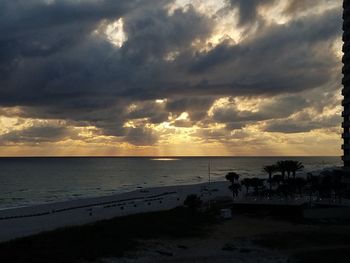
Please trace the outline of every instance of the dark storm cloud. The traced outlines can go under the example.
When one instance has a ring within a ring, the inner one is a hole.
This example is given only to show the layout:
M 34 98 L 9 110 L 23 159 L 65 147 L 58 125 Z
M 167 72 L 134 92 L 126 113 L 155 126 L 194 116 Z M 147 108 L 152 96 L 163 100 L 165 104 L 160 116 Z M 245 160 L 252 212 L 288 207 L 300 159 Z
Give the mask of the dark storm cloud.
M 207 112 L 211 106 L 215 99 L 214 95 L 213 97 L 195 97 L 179 98 L 171 100 L 168 101 L 166 105 L 166 109 L 170 112 L 177 114 L 182 114 L 180 113 L 186 112 L 189 114 L 189 118 L 194 121 L 198 121 L 204 118 L 207 114 Z
M 326 83 L 334 78 L 334 68 L 338 67 L 340 63 L 329 48 L 333 40 L 337 39 L 341 34 L 341 18 L 339 10 L 332 10 L 318 16 L 305 17 L 285 25 L 271 25 L 240 44 L 228 47 L 223 44 L 208 52 L 198 55 L 191 66 L 191 72 L 200 75 L 207 75 L 207 84 L 202 86 L 203 89 L 219 89 L 222 93 L 229 92 L 233 95 L 264 94 L 270 93 L 297 92 L 303 90 L 315 88 Z
M 304 118 L 277 120 L 267 123 L 267 124 L 264 130 L 268 132 L 291 133 L 302 133 L 311 131 L 317 129 L 321 129 L 328 128 L 337 127 L 341 121 L 341 117 L 338 115 L 332 115 L 327 117 L 323 118 L 317 120 L 317 116 L 303 116 Z
M 214 100 L 222 96 L 269 96 L 317 88 L 334 79 L 334 69 L 340 65 L 328 45 L 340 35 L 341 23 L 340 9 L 301 18 L 284 25 L 264 25 L 259 32 L 236 45 L 225 41 L 211 50 L 199 52 L 192 45 L 194 41 L 205 42 L 211 35 L 215 24 L 215 20 L 197 12 L 191 5 L 184 9 L 178 9 L 169 15 L 167 7 L 172 1 L 166 0 L 141 1 L 135 0 L 116 1 L 112 0 L 95 0 L 81 1 L 67 0 L 59 1 L 9 0 L 0 2 L 0 106 L 7 107 L 19 106 L 23 109 L 22 116 L 26 117 L 48 119 L 64 119 L 73 125 L 82 126 L 92 125 L 101 129 L 102 134 L 110 136 L 124 136 L 126 140 L 137 145 L 156 142 L 156 136 L 142 127 L 130 130 L 123 127 L 126 120 L 144 118 L 155 124 L 165 121 L 170 113 L 177 115 L 187 111 L 191 121 L 201 121 Z M 257 9 L 273 4 L 273 0 L 231 0 L 231 5 L 239 10 L 240 25 L 248 25 L 258 18 Z M 128 39 L 120 49 L 110 43 L 103 34 L 97 33 L 105 24 L 116 20 L 123 16 L 124 26 Z M 248 112 L 235 117 L 245 121 L 277 117 L 274 111 L 266 109 L 260 116 Z M 164 108 L 149 101 L 161 98 L 168 99 Z M 224 116 L 230 113 L 222 113 L 216 121 L 233 123 L 232 119 Z M 132 103 L 143 105 L 136 111 L 129 112 L 125 109 Z M 191 125 L 187 122 L 176 124 L 184 126 Z M 303 103 L 295 105 L 300 108 L 306 107 Z
M 306 9 L 310 8 L 310 6 L 313 6 L 314 0 L 302 0 L 304 1 L 296 0 L 290 0 L 289 2 L 288 0 L 287 6 L 284 11 L 285 14 L 288 15 L 292 15 L 296 13 L 297 12 L 303 11 Z
M 36 58 L 47 57 L 58 52 L 63 52 L 75 45 L 80 45 L 102 19 L 116 19 L 135 6 L 138 1 L 128 0 L 115 1 L 111 0 L 93 1 L 75 1 L 67 0 L 57 1 L 29 0 L 25 1 L 19 0 L 1 1 L 0 6 L 0 77 L 4 78 L 9 77 L 19 64 L 26 58 Z
M 258 16 L 258 8 L 261 7 L 268 6 L 277 1 L 275 0 L 230 0 L 231 6 L 239 9 L 239 25 L 242 26 L 249 25 L 253 23 L 257 20 Z
M 303 123 L 299 123 L 287 121 L 278 121 L 268 125 L 265 129 L 265 131 L 270 132 L 289 133 L 301 133 L 308 132 L 315 129 L 320 128 L 320 125 L 318 125 L 314 123 L 309 123 L 307 124 Z
M 14 1 L 2 1 L 0 20 L 0 78 L 1 89 L 0 104 L 5 105 L 28 105 L 67 104 L 74 103 L 79 107 L 79 99 L 83 105 L 95 107 L 99 105 L 102 98 L 90 99 L 91 95 L 83 90 L 88 88 L 89 78 L 105 58 L 108 53 L 112 51 L 112 47 L 105 42 L 91 37 L 91 33 L 103 19 L 115 19 L 119 17 L 134 5 L 136 1 L 114 1 L 110 0 L 96 1 L 53 1 L 49 4 L 44 1 Z M 99 82 L 98 78 L 94 79 L 94 89 Z M 80 98 L 74 100 L 75 96 Z
M 207 18 L 201 16 L 192 8 L 185 10 L 176 10 L 170 17 L 164 6 L 171 1 L 149 1 L 133 9 L 131 2 L 121 2 L 120 6 L 113 1 L 98 1 L 98 9 L 95 1 L 89 1 L 85 4 L 78 2 L 67 2 L 60 3 L 32 5 L 28 2 L 23 12 L 20 8 L 18 16 L 23 18 L 3 24 L 1 31 L 6 35 L 4 30 L 13 31 L 13 22 L 19 29 L 23 21 L 43 12 L 43 17 L 36 17 L 30 25 L 1 41 L 1 55 L 6 56 L 6 60 L 1 60 L 0 65 L 1 76 L 0 81 L 0 104 L 4 106 L 23 106 L 27 108 L 23 115 L 28 117 L 65 119 L 87 125 L 91 124 L 101 128 L 106 135 L 122 136 L 127 134 L 122 124 L 129 118 L 146 117 L 152 122 L 157 123 L 167 120 L 168 112 L 159 113 L 156 108 L 130 114 L 125 113 L 125 106 L 135 100 L 144 100 L 150 98 L 157 98 L 162 89 L 166 88 L 166 81 L 172 70 L 162 57 L 169 52 L 189 46 L 194 39 L 206 37 L 212 31 Z M 119 49 L 100 36 L 92 34 L 105 19 L 117 19 L 124 11 L 125 29 L 128 39 L 123 48 Z M 40 27 L 35 21 L 40 19 L 47 23 Z M 38 35 L 31 31 L 35 26 L 39 31 Z M 55 14 L 54 19 L 48 21 L 51 13 Z M 75 18 L 66 20 L 66 16 Z M 8 6 L 15 6 L 16 2 Z M 76 17 L 78 11 L 82 13 Z M 192 25 L 190 31 L 188 24 Z M 126 135 L 127 139 L 133 138 Z
M 130 111 L 125 117 L 127 119 L 137 119 L 148 118 L 150 122 L 155 124 L 164 122 L 164 121 L 168 120 L 169 113 L 164 108 L 162 104 L 154 102 L 154 101 L 150 102 L 148 101 L 138 104 L 137 104 L 136 108 Z
M 211 21 L 207 18 L 197 13 L 193 7 L 189 6 L 186 11 L 179 9 L 175 10 L 170 16 L 164 8 L 158 9 L 151 5 L 149 8 L 136 11 L 125 17 L 125 30 L 128 36 L 128 41 L 123 49 L 123 55 L 127 57 L 129 61 L 134 59 L 138 62 L 155 62 L 163 62 L 163 56 L 168 52 L 183 51 L 196 39 L 205 39 L 211 31 Z M 152 64 L 151 66 L 157 66 Z
M 193 127 L 194 124 L 195 123 L 187 120 L 176 120 L 173 124 L 173 126 L 178 127 L 184 128 L 188 128 Z
M 0 145 L 20 144 L 24 143 L 31 144 L 48 143 L 53 142 L 57 142 L 69 137 L 73 136 L 72 130 L 66 127 L 59 126 L 45 125 L 38 126 L 33 126 L 22 130 L 14 131 L 0 135 Z
M 94 23 L 98 23 L 103 19 L 114 19 L 121 16 L 141 2 L 137 0 L 121 0 L 117 1 L 111 0 L 89 0 L 85 1 L 69 0 L 55 0 L 51 1 L 37 0 L 5 0 L 0 3 L 0 40 L 17 39 L 23 37 L 29 37 L 33 34 L 36 36 L 45 33 L 47 39 L 52 36 L 49 31 L 56 30 L 60 33 L 70 31 L 76 25 L 80 25 L 80 29 L 89 28 L 94 27 Z M 86 34 L 85 29 L 80 34 Z M 61 27 L 65 29 L 61 31 Z
M 126 135 L 126 140 L 132 144 L 138 146 L 142 146 L 153 145 L 157 142 L 158 138 L 156 134 L 150 129 L 144 128 L 129 128 Z
M 315 4 L 315 0 L 288 0 L 287 3 L 287 5 L 284 11 L 284 14 L 291 16 L 295 15 L 295 14 L 304 12 L 308 10 L 316 7 L 321 4 L 326 5 L 332 4 L 338 1 L 332 0 L 318 0 L 318 3 Z
M 167 83 L 168 78 L 172 73 L 169 63 L 163 62 L 163 56 L 169 51 L 189 46 L 194 39 L 202 37 L 210 32 L 209 24 L 206 18 L 202 17 L 192 9 L 185 11 L 178 10 L 169 17 L 163 5 L 170 1 L 147 1 L 150 6 L 129 10 L 128 16 L 125 15 L 125 29 L 128 35 L 128 40 L 122 49 L 118 49 L 106 40 L 91 33 L 98 27 L 100 21 L 91 20 L 87 28 L 77 20 L 72 26 L 68 23 L 66 35 L 69 41 L 76 38 L 75 32 L 71 32 L 71 27 L 78 23 L 83 29 L 80 34 L 79 42 L 74 45 L 60 46 L 60 51 L 45 57 L 23 55 L 26 43 L 35 43 L 33 49 L 37 51 L 42 47 L 49 50 L 44 40 L 50 33 L 46 32 L 32 40 L 32 36 L 18 40 L 17 46 L 10 43 L 1 43 L 1 49 L 4 54 L 12 54 L 6 62 L 1 61 L 1 67 L 7 72 L 6 77 L 1 78 L 0 104 L 10 106 L 20 105 L 57 107 L 57 112 L 63 108 L 92 109 L 106 108 L 117 103 L 119 98 L 126 100 L 144 99 L 148 97 L 156 97 L 161 91 Z M 61 28 L 46 26 L 52 32 L 59 35 Z M 94 5 L 91 5 L 90 12 L 94 13 Z M 99 5 L 104 5 L 106 1 L 98 1 Z M 13 49 L 17 52 L 7 52 Z M 192 24 L 189 31 L 188 24 Z M 117 12 L 115 18 L 119 17 Z M 108 6 L 104 9 L 109 10 Z
M 269 102 L 262 105 L 257 112 L 247 111 L 240 111 L 233 107 L 226 107 L 215 109 L 213 113 L 213 121 L 220 123 L 240 123 L 240 125 L 244 125 L 244 122 L 255 121 L 261 121 L 265 120 L 283 118 L 287 117 L 296 112 L 303 109 L 308 105 L 306 101 L 302 98 L 297 96 L 287 96 L 289 97 L 276 98 Z

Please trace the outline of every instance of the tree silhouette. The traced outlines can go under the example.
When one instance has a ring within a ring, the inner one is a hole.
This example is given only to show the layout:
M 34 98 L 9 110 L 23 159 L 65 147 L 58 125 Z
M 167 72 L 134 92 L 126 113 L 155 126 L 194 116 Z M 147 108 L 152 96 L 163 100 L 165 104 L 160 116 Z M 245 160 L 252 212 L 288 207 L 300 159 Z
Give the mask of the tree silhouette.
M 287 178 L 290 178 L 291 172 L 293 176 L 294 179 L 296 176 L 296 172 L 302 170 L 304 167 L 302 163 L 298 161 L 290 160 L 284 160 L 282 161 L 278 161 L 277 164 L 278 169 L 282 174 L 283 180 L 285 179 L 285 175 L 287 172 Z
M 245 187 L 246 189 L 246 195 L 248 195 L 249 189 L 251 186 L 251 179 L 249 178 L 245 178 L 241 181 L 241 185 Z
M 285 178 L 285 175 L 288 169 L 288 163 L 285 161 L 278 161 L 277 164 L 278 171 L 280 171 L 282 176 L 282 180 L 286 179 Z
M 272 178 L 273 183 L 277 183 L 275 184 L 279 185 L 283 182 L 283 178 L 281 174 L 276 174 L 278 175 L 274 175 Z
M 241 188 L 241 186 L 238 182 L 240 175 L 234 172 L 230 172 L 225 176 L 226 180 L 227 180 L 231 182 L 231 184 L 229 188 L 232 192 L 232 195 L 234 199 L 238 195 L 238 193 Z
M 277 170 L 278 172 L 278 167 L 275 165 L 267 165 L 269 166 L 264 166 L 263 169 L 267 174 L 268 172 L 269 178 L 268 180 L 269 184 L 269 189 L 271 192 L 272 188 L 272 178 L 273 172 L 274 174 Z
M 294 179 L 295 186 L 298 191 L 300 196 L 302 196 L 303 189 L 305 186 L 307 182 L 304 178 L 299 177 Z
M 251 179 L 251 185 L 254 189 L 255 194 L 257 197 L 262 189 L 263 191 L 264 185 L 264 180 L 256 177 L 252 178 Z
M 296 172 L 299 171 L 303 170 L 304 169 L 304 165 L 301 162 L 297 161 L 288 161 L 288 165 L 289 169 L 292 173 L 294 180 L 296 177 Z

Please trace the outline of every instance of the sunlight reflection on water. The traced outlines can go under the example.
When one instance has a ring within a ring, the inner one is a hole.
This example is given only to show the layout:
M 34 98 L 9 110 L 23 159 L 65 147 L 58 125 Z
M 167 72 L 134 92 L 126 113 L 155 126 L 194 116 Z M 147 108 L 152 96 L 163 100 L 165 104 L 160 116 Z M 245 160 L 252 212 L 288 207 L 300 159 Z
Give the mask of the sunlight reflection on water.
M 153 161 L 177 161 L 180 159 L 174 158 L 154 158 L 149 160 Z

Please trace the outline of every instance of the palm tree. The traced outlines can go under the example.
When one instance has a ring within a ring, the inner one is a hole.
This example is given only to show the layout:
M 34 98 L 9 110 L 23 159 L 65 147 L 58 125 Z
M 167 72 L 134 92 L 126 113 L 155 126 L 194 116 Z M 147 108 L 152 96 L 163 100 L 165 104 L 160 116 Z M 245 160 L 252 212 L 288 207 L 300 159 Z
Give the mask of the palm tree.
M 296 177 L 296 172 L 299 171 L 303 170 L 304 169 L 304 165 L 301 162 L 297 161 L 288 161 L 288 165 L 289 169 L 292 173 L 294 180 Z
M 281 172 L 282 178 L 283 181 L 285 178 L 285 174 L 288 169 L 288 165 L 287 161 L 278 161 L 276 165 L 278 169 Z
M 251 182 L 250 180 L 251 185 L 254 189 L 255 194 L 258 198 L 260 191 L 260 190 L 264 190 L 262 189 L 264 186 L 264 180 L 259 178 L 253 177 L 255 178 L 251 178 Z
M 237 197 L 239 192 L 241 189 L 241 185 L 238 183 L 234 183 L 232 184 L 231 184 L 229 188 L 232 192 L 233 196 L 233 198 Z
M 317 198 L 319 198 L 320 186 L 320 178 L 319 176 L 315 176 L 311 173 L 308 173 L 307 180 L 307 184 L 309 188 L 309 192 L 310 202 L 313 195 L 314 194 L 318 195 L 317 196 Z
M 234 182 L 239 180 L 240 175 L 234 172 L 230 172 L 226 174 L 225 178 L 232 183 L 233 182 L 234 184 Z
M 288 160 L 284 161 L 285 163 L 285 167 L 287 174 L 287 179 L 289 179 L 292 171 L 292 162 L 294 161 Z
M 272 178 L 272 182 L 278 185 L 279 185 L 283 182 L 283 178 L 281 174 L 276 174 L 278 175 L 274 175 Z
M 307 182 L 304 178 L 298 177 L 299 178 L 295 178 L 294 181 L 295 186 L 299 193 L 299 194 L 301 198 L 302 194 L 303 189 L 307 183 Z
M 269 178 L 268 180 L 269 184 L 269 189 L 271 192 L 272 186 L 272 177 L 273 173 L 275 173 L 278 169 L 279 168 L 275 165 L 267 165 L 269 166 L 264 166 L 263 169 L 267 174 L 268 172 Z
M 245 178 L 241 181 L 241 185 L 244 186 L 245 186 L 246 190 L 246 196 L 248 195 L 249 189 L 251 186 L 251 179 L 249 178 Z
M 238 182 L 240 175 L 234 172 L 230 172 L 225 176 L 226 180 L 227 180 L 231 182 L 231 186 L 229 188 L 232 192 L 233 198 L 237 196 L 241 186 L 239 185 L 241 184 L 236 183 L 236 181 Z

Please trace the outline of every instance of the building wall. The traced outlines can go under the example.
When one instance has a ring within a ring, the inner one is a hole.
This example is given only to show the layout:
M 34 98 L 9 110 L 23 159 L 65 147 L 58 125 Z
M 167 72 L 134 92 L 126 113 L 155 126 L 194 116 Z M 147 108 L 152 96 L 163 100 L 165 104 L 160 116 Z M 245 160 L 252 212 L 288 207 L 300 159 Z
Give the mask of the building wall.
M 344 140 L 342 148 L 343 150 L 343 159 L 345 168 L 350 168 L 350 0 L 344 0 L 343 5 L 344 10 L 343 17 L 343 42 L 344 40 L 343 49 L 344 54 L 343 59 L 343 72 L 344 76 L 342 81 L 343 85 L 342 93 L 344 97 L 342 104 L 344 108 L 342 115 L 344 119 L 342 124 L 343 130 L 343 140 Z

